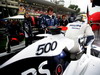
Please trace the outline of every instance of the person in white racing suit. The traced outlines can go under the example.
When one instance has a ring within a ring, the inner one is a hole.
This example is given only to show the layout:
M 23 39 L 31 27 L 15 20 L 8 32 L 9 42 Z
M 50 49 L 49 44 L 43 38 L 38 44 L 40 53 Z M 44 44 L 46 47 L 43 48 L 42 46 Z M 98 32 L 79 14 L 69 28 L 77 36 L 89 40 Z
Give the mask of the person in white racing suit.
M 86 37 L 87 38 L 84 44 L 84 47 L 86 47 L 91 40 L 94 39 L 94 34 L 89 24 L 87 24 L 83 21 L 83 17 L 80 15 L 78 15 L 75 20 L 75 22 L 71 23 L 70 23 L 67 25 L 68 29 L 65 33 L 65 37 L 69 38 L 74 40 L 75 45 L 74 46 L 70 51 L 71 55 L 70 56 L 71 59 L 77 59 L 78 55 L 81 51 L 79 48 L 79 36 L 84 37 Z M 84 52 L 86 52 L 85 50 Z

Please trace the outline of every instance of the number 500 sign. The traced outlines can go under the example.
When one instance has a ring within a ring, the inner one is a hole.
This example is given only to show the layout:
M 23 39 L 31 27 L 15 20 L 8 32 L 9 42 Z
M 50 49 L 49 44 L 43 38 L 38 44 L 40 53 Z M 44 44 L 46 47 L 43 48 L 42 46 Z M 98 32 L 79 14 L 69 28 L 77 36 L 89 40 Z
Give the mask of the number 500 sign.
M 39 45 L 37 49 L 36 55 L 40 55 L 44 53 L 48 53 L 50 51 L 54 51 L 57 47 L 57 41 L 53 41 L 51 44 L 51 42 L 47 42 L 49 43 Z

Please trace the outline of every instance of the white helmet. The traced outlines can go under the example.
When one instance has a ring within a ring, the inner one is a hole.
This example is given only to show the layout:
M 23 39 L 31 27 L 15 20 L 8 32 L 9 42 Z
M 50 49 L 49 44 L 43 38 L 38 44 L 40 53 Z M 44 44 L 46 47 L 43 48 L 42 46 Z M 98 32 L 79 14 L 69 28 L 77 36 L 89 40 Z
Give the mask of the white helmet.
M 75 19 L 75 21 L 80 21 L 85 22 L 83 20 L 83 16 L 82 15 L 78 15 Z

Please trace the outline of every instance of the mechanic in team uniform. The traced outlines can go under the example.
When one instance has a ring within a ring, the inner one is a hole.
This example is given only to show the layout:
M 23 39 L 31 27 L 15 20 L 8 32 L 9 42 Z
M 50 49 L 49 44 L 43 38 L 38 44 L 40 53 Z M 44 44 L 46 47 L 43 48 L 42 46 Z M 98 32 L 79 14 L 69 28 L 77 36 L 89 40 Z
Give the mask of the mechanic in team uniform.
M 48 7 L 47 11 L 47 15 L 43 15 L 41 16 L 40 25 L 43 30 L 44 28 L 44 32 L 46 30 L 48 32 L 47 28 L 50 27 L 57 26 L 58 25 L 58 21 L 55 15 L 54 16 L 54 12 L 53 7 Z
M 66 15 L 62 15 L 62 19 L 60 21 L 60 26 L 66 26 L 68 23 L 68 21 L 66 17 L 68 17 Z
M 89 24 L 87 24 L 83 21 L 83 17 L 81 15 L 79 15 L 76 17 L 75 22 L 72 23 L 70 23 L 67 26 L 68 27 L 68 30 L 66 31 L 66 33 L 65 33 L 65 37 L 69 38 L 74 40 L 74 43 L 75 43 L 74 47 L 70 50 L 71 56 L 70 55 L 71 59 L 76 59 L 77 56 L 77 57 L 79 52 L 80 52 L 80 49 L 79 49 L 79 42 L 78 42 L 79 41 L 79 36 L 81 36 L 81 37 L 86 37 L 87 39 L 86 42 L 84 43 L 84 47 L 86 48 L 87 45 L 88 45 L 89 42 L 90 42 L 91 40 L 94 39 L 94 34 Z M 86 52 L 85 50 L 84 52 Z M 85 49 L 86 50 L 86 49 Z
M 23 28 L 25 36 L 25 47 L 26 47 L 31 44 L 32 44 L 32 20 L 30 15 L 28 15 L 30 14 L 26 12 L 24 15 L 25 18 L 23 22 Z

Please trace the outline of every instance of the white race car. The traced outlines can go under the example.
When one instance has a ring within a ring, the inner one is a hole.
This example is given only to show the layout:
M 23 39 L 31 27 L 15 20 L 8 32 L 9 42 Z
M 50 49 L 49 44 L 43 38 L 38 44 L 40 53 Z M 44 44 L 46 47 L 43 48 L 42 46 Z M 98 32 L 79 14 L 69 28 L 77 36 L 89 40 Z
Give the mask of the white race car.
M 0 75 L 7 75 L 5 74 L 12 75 L 100 75 L 100 70 L 99 72 L 100 66 L 100 58 L 95 57 L 90 54 L 91 48 L 91 42 L 89 45 L 87 49 L 87 53 L 82 55 L 80 59 L 78 60 L 71 60 L 70 58 L 70 54 L 69 52 L 72 47 L 73 49 L 74 43 L 74 41 L 70 39 L 66 38 L 63 34 L 56 33 L 58 34 L 52 34 L 54 35 L 48 34 L 42 34 L 37 36 L 43 36 L 46 38 L 41 39 L 30 45 L 18 53 L 16 54 L 12 57 L 0 65 Z M 5 59 L 7 58 L 6 56 Z M 1 57 L 0 59 L 2 59 Z

